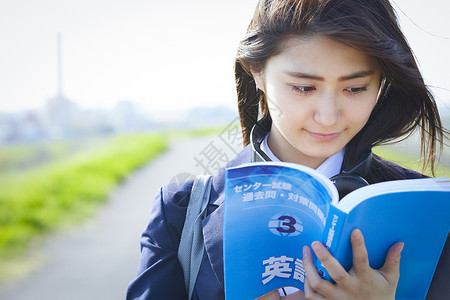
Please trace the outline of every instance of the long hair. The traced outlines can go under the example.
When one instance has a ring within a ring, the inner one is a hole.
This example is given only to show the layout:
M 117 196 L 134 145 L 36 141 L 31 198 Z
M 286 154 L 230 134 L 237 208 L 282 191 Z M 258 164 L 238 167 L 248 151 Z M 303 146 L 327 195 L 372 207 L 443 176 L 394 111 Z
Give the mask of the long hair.
M 364 52 L 376 60 L 381 71 L 382 77 L 386 79 L 388 87 L 376 105 L 366 125 L 349 143 L 346 148 L 346 158 L 351 160 L 375 146 L 407 138 L 418 129 L 421 137 L 421 155 L 433 170 L 437 154 L 437 148 L 442 151 L 445 130 L 442 125 L 434 98 L 424 82 L 411 49 L 400 29 L 395 12 L 388 0 L 261 0 L 258 4 L 244 39 L 240 42 L 235 62 L 235 75 L 239 110 L 244 146 L 249 143 L 251 129 L 257 121 L 259 113 L 270 118 L 266 97 L 263 92 L 257 89 L 250 70 L 262 71 L 267 59 L 282 52 L 281 43 L 285 38 L 293 35 L 309 37 L 324 36 Z

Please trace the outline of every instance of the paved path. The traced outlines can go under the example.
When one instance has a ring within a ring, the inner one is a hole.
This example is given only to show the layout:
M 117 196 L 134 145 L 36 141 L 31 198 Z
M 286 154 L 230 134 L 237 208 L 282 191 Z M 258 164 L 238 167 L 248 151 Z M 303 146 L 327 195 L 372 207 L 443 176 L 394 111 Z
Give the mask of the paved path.
M 198 174 L 204 172 L 197 164 L 194 157 L 201 158 L 201 153 L 218 137 L 207 137 L 191 140 L 184 140 L 175 142 L 170 149 L 156 160 L 135 172 L 122 184 L 114 190 L 107 204 L 101 208 L 96 216 L 76 229 L 62 233 L 50 238 L 43 248 L 36 250 L 43 253 L 45 262 L 42 266 L 27 277 L 4 285 L 0 289 L 0 299 L 9 300 L 41 300 L 57 300 L 124 299 L 128 283 L 135 277 L 139 259 L 139 237 L 147 224 L 152 201 L 160 186 L 171 181 L 175 174 L 187 173 Z M 230 158 L 235 155 L 223 144 L 219 145 L 221 153 L 227 151 Z

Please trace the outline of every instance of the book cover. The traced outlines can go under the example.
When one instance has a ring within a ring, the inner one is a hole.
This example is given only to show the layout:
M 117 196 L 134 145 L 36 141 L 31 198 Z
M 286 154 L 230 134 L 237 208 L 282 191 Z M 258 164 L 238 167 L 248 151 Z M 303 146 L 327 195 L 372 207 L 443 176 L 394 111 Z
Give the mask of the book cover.
M 450 181 L 446 179 L 420 179 L 386 182 L 367 186 L 350 193 L 339 202 L 337 190 L 329 179 L 312 169 L 294 164 L 269 162 L 248 164 L 227 170 L 225 186 L 224 247 L 225 294 L 227 299 L 254 299 L 280 287 L 293 286 L 303 290 L 305 275 L 302 259 L 302 249 L 304 245 L 310 246 L 313 241 L 322 241 L 348 271 L 352 265 L 350 233 L 354 228 L 360 228 L 364 234 L 371 267 L 378 269 L 383 265 L 388 249 L 397 241 L 405 242 L 400 268 L 401 275 L 395 299 L 424 299 L 450 229 Z M 316 260 L 318 271 L 325 279 L 330 279 L 324 267 Z

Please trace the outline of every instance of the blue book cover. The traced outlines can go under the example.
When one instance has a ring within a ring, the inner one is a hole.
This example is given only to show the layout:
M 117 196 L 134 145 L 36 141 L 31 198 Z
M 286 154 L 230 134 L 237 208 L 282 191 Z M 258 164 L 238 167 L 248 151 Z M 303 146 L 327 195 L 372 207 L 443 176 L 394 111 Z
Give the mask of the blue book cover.
M 247 164 L 227 170 L 225 188 L 224 237 L 225 299 L 254 299 L 281 287 L 292 286 L 303 290 L 305 275 L 302 259 L 302 249 L 304 245 L 310 246 L 313 241 L 322 241 L 348 271 L 352 265 L 352 254 L 350 240 L 350 231 L 359 227 L 364 234 L 371 267 L 379 269 L 383 264 L 388 250 L 397 240 L 405 242 L 400 265 L 400 278 L 395 299 L 424 299 L 429 287 L 441 253 L 450 230 L 450 183 L 449 178 L 404 180 L 380 183 L 361 188 L 349 194 L 340 201 L 336 189 L 329 179 L 312 169 L 294 164 L 269 162 Z M 316 258 L 316 265 L 323 278 L 330 279 L 325 269 Z

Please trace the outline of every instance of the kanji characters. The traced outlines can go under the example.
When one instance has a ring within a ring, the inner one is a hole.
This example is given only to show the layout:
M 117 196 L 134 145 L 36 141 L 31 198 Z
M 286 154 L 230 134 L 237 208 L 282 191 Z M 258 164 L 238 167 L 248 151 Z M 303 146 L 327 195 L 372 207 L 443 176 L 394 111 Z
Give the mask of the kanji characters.
M 268 259 L 263 261 L 263 265 L 268 265 L 265 267 L 265 271 L 262 275 L 263 279 L 262 281 L 264 285 L 265 284 L 272 280 L 274 277 L 289 278 L 292 274 L 292 268 L 290 268 L 290 263 L 295 259 L 285 256 L 279 257 L 271 257 Z
M 266 284 L 276 277 L 285 278 L 290 278 L 292 275 L 292 278 L 299 281 L 304 282 L 306 275 L 302 260 L 298 258 L 294 259 L 284 255 L 279 257 L 271 257 L 268 259 L 263 261 L 263 265 L 265 265 L 265 270 L 262 276 L 262 283 Z M 291 262 L 294 262 L 294 271 L 291 267 Z

